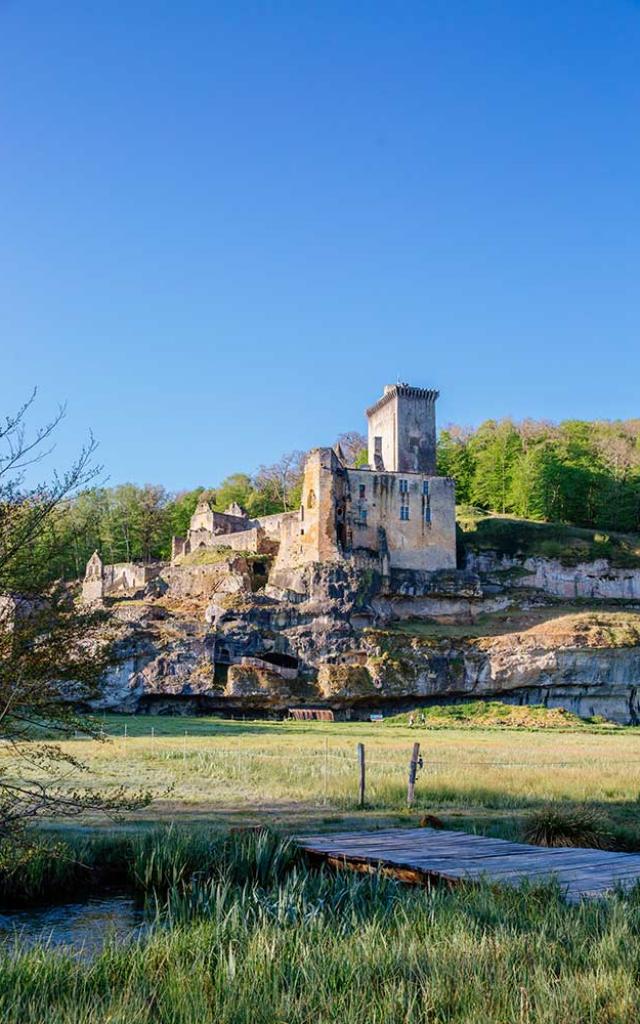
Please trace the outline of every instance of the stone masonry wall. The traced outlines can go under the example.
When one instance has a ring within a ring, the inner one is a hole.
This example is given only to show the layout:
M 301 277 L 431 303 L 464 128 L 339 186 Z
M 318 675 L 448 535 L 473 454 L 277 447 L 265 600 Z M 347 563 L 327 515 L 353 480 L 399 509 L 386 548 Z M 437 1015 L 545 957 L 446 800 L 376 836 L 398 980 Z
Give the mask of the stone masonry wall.
M 400 475 L 348 469 L 347 474 L 351 499 L 352 548 L 378 549 L 378 527 L 385 529 L 392 567 L 428 570 L 456 568 L 455 495 L 453 481 L 447 478 L 410 474 Z M 409 520 L 400 519 L 402 505 L 409 508 Z M 406 490 L 402 490 L 401 480 L 406 481 Z M 424 484 L 428 485 L 428 495 L 424 494 Z

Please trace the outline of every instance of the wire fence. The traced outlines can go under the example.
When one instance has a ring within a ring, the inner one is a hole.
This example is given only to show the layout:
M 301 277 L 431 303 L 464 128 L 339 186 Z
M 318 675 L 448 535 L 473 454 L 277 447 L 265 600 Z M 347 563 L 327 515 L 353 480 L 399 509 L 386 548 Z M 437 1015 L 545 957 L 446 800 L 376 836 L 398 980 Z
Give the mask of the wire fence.
M 212 737 L 198 732 L 179 735 L 156 734 L 153 726 L 147 735 L 128 736 L 126 726 L 123 734 L 112 739 L 142 741 L 149 746 L 141 752 L 149 766 L 183 762 L 182 778 L 192 772 L 194 777 L 238 784 L 259 796 L 268 792 L 270 784 L 291 789 L 291 799 L 317 799 L 325 805 L 336 801 L 370 807 L 380 801 L 386 805 L 392 793 L 395 806 L 398 800 L 412 806 L 417 781 L 419 796 L 444 785 L 447 791 L 458 781 L 461 786 L 460 796 L 489 783 L 482 773 L 492 774 L 491 786 L 496 788 L 495 773 L 504 773 L 504 785 L 496 784 L 506 799 L 530 784 L 524 774 L 529 771 L 532 776 L 548 773 L 549 784 L 564 789 L 563 778 L 572 787 L 580 786 L 588 800 L 605 777 L 617 785 L 633 786 L 640 781 L 633 768 L 640 765 L 640 757 L 604 757 L 597 754 L 563 759 L 473 757 L 465 759 L 455 754 L 445 759 L 439 750 L 431 758 L 428 734 L 404 750 L 396 745 L 386 753 L 376 739 L 366 751 L 364 742 L 350 749 L 331 747 L 327 737 L 323 746 L 313 749 L 297 746 L 289 750 L 261 749 L 256 737 L 249 743 L 238 746 L 221 745 Z M 515 772 L 522 782 L 506 782 L 509 772 Z M 552 774 L 557 771 L 565 773 L 556 780 Z
M 148 734 L 129 734 L 125 725 L 122 735 L 102 732 L 103 739 L 140 740 L 151 741 L 151 751 L 155 753 L 155 742 L 160 741 L 164 744 L 174 741 L 183 745 L 191 740 L 209 741 L 208 753 L 244 759 L 270 759 L 295 762 L 303 760 L 351 762 L 356 767 L 359 763 L 359 755 L 342 750 L 338 752 L 331 751 L 328 746 L 314 750 L 297 749 L 295 753 L 259 750 L 255 746 L 239 747 L 221 747 L 210 737 L 199 733 L 191 734 L 185 730 L 184 735 L 157 734 L 152 726 Z M 456 757 L 455 761 L 431 757 L 425 752 L 420 767 L 453 769 L 464 768 L 517 768 L 528 769 L 551 768 L 571 768 L 601 766 L 621 766 L 640 765 L 640 758 L 605 758 L 598 755 L 560 760 L 495 760 L 487 759 L 463 761 Z M 367 757 L 366 765 L 395 771 L 408 762 L 408 757 L 395 752 L 388 754 L 383 760 Z

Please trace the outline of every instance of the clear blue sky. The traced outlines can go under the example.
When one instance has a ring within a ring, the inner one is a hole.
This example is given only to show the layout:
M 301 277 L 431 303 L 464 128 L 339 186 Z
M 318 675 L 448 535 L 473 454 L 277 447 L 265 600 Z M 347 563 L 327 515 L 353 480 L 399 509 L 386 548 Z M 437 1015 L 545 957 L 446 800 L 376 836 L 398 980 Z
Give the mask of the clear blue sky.
M 439 422 L 476 423 L 486 417 L 627 417 L 640 415 L 640 8 L 638 0 L 422 0 L 347 2 L 208 0 L 0 0 L 0 411 L 10 409 L 37 383 L 42 415 L 66 398 L 70 408 L 55 457 L 61 466 L 92 427 L 111 481 L 162 482 L 171 489 L 216 482 L 231 470 L 250 470 L 290 449 L 331 442 L 340 430 L 364 427 L 362 410 L 394 379 L 440 387 Z

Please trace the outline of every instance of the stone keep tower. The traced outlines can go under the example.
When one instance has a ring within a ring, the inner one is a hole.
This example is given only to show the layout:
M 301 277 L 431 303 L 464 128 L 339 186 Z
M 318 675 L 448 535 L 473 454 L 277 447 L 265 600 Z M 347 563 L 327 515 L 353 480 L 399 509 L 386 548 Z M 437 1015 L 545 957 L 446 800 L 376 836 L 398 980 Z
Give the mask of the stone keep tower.
M 403 383 L 385 386 L 383 396 L 367 410 L 368 426 L 368 452 L 369 464 L 373 470 L 391 472 L 414 472 L 430 475 L 436 475 L 436 439 L 435 404 L 440 392 L 435 390 L 413 387 Z

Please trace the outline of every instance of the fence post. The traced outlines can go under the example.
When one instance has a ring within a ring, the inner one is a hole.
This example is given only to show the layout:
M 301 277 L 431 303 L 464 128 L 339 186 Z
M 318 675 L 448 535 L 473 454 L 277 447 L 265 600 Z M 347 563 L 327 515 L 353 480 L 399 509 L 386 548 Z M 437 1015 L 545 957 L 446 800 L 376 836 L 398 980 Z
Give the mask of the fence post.
M 357 749 L 359 772 L 359 807 L 363 809 L 365 802 L 365 748 L 363 743 L 358 743 Z
M 415 784 L 418 765 L 420 752 L 420 742 L 413 743 L 412 755 L 409 767 L 407 799 L 407 805 L 410 809 L 413 804 Z
M 327 805 L 328 795 L 328 785 L 329 753 L 329 746 L 328 737 L 325 737 L 324 769 L 324 804 Z

